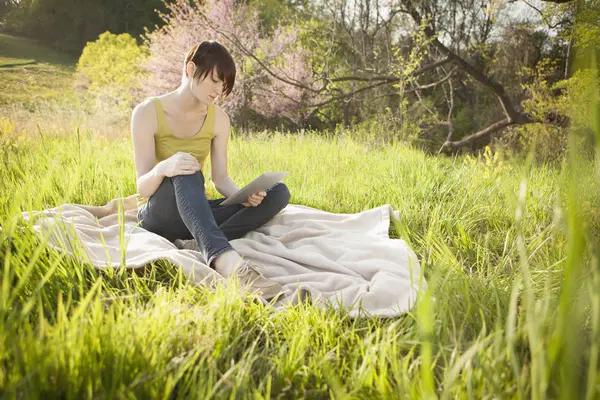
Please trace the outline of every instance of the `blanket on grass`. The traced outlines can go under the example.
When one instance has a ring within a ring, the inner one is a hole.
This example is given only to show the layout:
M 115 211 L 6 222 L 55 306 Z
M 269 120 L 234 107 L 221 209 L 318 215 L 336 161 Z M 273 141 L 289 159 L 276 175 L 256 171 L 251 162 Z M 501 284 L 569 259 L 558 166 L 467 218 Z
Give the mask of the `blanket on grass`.
M 370 316 L 393 317 L 408 311 L 414 304 L 418 293 L 427 286 L 416 255 L 403 240 L 389 238 L 390 218 L 399 219 L 399 213 L 388 204 L 354 214 L 333 213 L 305 206 L 290 204 L 260 229 L 248 233 L 245 237 L 231 241 L 232 246 L 243 256 L 265 266 L 261 272 L 267 277 L 281 283 L 285 293 L 274 305 L 283 307 L 308 297 L 315 305 L 349 309 L 351 316 Z M 67 204 L 47 210 L 21 213 L 23 218 L 31 222 L 35 231 L 48 237 L 48 245 L 99 268 L 139 268 L 157 260 L 167 260 L 180 268 L 194 282 L 199 284 L 225 279 L 206 265 L 201 253 L 191 250 L 181 250 L 168 240 L 138 226 L 136 194 L 125 198 L 117 198 L 102 206 Z

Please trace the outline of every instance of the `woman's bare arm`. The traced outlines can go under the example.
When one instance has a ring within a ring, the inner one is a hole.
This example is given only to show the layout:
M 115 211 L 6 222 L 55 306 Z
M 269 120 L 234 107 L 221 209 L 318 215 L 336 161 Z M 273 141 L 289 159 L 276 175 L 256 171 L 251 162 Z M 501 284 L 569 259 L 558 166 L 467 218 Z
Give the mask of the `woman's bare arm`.
M 154 137 L 157 127 L 156 114 L 152 105 L 148 100 L 137 105 L 132 113 L 131 128 L 134 150 L 134 159 L 136 171 L 136 181 L 138 193 L 142 196 L 148 198 L 158 189 L 164 177 L 160 172 L 159 164 L 156 164 Z
M 215 106 L 215 136 L 212 141 L 211 146 L 211 178 L 216 190 L 225 197 L 229 197 L 241 189 L 230 179 L 227 169 L 227 148 L 230 135 L 230 123 L 229 116 L 222 110 Z

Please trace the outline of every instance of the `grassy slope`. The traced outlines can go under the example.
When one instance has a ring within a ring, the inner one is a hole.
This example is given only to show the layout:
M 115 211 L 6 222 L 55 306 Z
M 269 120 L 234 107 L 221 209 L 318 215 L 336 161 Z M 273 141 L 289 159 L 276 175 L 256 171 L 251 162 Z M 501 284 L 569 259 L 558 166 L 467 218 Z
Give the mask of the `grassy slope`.
M 15 107 L 24 107 L 31 110 L 46 102 L 64 101 L 73 96 L 73 91 L 75 66 L 77 60 L 73 57 L 60 53 L 29 39 L 0 34 L 0 93 L 0 108 L 8 106 Z

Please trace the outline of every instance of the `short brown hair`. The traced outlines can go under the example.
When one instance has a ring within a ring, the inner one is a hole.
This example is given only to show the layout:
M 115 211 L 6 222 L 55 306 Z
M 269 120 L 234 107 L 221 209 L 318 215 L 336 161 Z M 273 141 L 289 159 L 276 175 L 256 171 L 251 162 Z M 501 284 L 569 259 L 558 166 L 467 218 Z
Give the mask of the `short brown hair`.
M 234 60 L 228 51 L 219 43 L 215 41 L 204 41 L 190 49 L 185 59 L 185 66 L 190 61 L 194 62 L 196 69 L 194 73 L 194 79 L 203 79 L 216 67 L 217 76 L 223 81 L 223 94 L 226 98 L 231 92 L 235 82 L 236 69 Z

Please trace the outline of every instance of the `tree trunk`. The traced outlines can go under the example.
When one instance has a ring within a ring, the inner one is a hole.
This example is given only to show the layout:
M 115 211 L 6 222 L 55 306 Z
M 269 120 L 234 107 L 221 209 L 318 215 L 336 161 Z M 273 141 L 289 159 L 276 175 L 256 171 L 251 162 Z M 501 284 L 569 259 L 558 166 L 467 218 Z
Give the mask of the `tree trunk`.
M 569 77 L 571 66 L 571 62 L 573 54 L 573 38 L 572 36 L 569 40 L 567 49 L 567 53 L 565 63 L 565 70 L 564 79 L 568 79 Z

